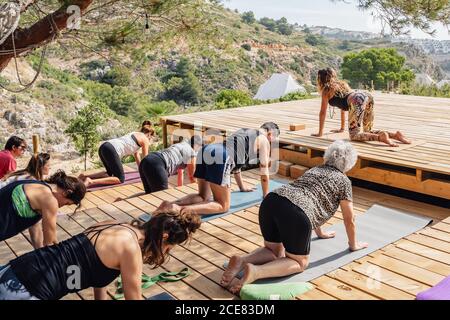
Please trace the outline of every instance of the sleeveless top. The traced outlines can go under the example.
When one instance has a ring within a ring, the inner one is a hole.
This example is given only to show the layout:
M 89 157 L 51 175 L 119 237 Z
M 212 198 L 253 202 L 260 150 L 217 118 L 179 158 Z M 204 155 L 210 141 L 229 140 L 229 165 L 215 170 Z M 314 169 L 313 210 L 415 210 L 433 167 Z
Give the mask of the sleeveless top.
M 348 111 L 350 106 L 349 105 L 347 100 L 351 93 L 349 93 L 343 97 L 341 97 L 338 95 L 336 95 L 329 100 L 329 104 L 334 107 L 336 107 L 342 110 L 347 111 Z
M 115 226 L 122 226 L 134 231 L 124 223 L 118 224 L 110 224 L 92 227 L 73 237 L 58 244 L 38 249 L 21 256 L 11 261 L 10 266 L 18 279 L 32 295 L 42 300 L 57 300 L 70 293 L 74 293 L 91 287 L 100 288 L 107 286 L 112 282 L 120 275 L 120 271 L 106 267 L 100 259 L 95 249 L 98 238 L 101 232 Z M 94 244 L 90 241 L 95 238 Z
M 16 181 L 25 180 L 34 180 L 36 179 L 28 174 L 23 174 L 25 175 L 16 176 L 12 176 L 4 180 L 1 180 L 0 183 L 0 189 L 1 189 L 11 183 Z
M 260 135 L 259 130 L 253 129 L 248 129 L 244 128 L 237 131 L 227 138 L 224 143 L 228 154 L 233 160 L 235 165 L 231 173 L 235 173 L 240 171 L 240 169 L 246 165 L 258 163 L 258 152 L 254 152 L 254 147 L 256 142 L 256 138 Z
M 22 180 L 20 181 L 16 181 L 9 184 L 0 190 L 0 241 L 10 238 L 27 229 L 37 223 L 42 218 L 40 214 L 32 210 L 23 188 L 26 184 L 39 184 L 44 185 L 51 189 L 49 185 L 43 182 L 35 180 Z
M 196 152 L 194 150 L 188 142 L 184 141 L 173 145 L 166 149 L 158 152 L 164 158 L 169 176 L 176 174 L 178 169 L 183 169 L 187 167 L 187 164 L 189 164 L 192 158 L 196 156 Z
M 138 151 L 141 147 L 138 143 L 136 137 L 133 135 L 136 133 L 130 133 L 126 135 L 121 137 L 109 140 L 106 142 L 109 142 L 115 149 L 120 158 L 121 158 L 132 155 Z

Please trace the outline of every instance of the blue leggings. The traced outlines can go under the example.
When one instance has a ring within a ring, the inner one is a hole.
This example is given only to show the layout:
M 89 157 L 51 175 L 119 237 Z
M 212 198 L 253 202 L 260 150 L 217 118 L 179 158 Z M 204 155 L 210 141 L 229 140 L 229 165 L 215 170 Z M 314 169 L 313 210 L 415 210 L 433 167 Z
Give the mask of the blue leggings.
M 39 300 L 39 299 L 30 294 L 28 291 L 18 279 L 8 264 L 5 266 L 0 266 L 0 300 Z

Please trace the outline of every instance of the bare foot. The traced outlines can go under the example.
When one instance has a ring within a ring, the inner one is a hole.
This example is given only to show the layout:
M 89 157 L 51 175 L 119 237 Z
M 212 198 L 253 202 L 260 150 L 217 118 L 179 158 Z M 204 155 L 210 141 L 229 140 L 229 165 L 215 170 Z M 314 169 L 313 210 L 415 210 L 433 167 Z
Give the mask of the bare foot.
M 391 147 L 399 147 L 399 145 L 394 143 L 389 137 L 388 133 L 384 132 L 383 132 L 379 134 L 379 141 L 389 145 Z
M 157 209 L 158 211 L 160 210 L 164 210 L 171 209 L 172 207 L 172 206 L 171 202 L 170 202 L 166 200 L 164 200 Z
M 228 268 L 224 271 L 220 284 L 225 287 L 228 287 L 236 276 L 243 268 L 243 260 L 241 257 L 237 256 L 232 256 L 228 264 Z
M 84 183 L 86 187 L 87 187 L 91 186 L 93 182 L 91 178 L 86 177 L 84 180 Z
M 405 137 L 402 132 L 398 131 L 397 131 L 395 135 L 395 139 L 405 144 L 411 144 L 411 140 L 405 138 Z
M 238 295 L 243 286 L 246 284 L 252 283 L 257 280 L 257 266 L 250 264 L 246 264 L 244 267 L 244 275 L 242 279 L 235 285 L 229 290 L 233 293 L 233 294 Z

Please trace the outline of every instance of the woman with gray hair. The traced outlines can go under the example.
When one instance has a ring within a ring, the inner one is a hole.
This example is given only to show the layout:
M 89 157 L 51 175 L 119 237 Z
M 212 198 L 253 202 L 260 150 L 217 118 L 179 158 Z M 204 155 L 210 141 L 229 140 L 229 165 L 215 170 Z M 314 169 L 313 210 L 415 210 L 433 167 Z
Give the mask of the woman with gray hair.
M 310 169 L 300 178 L 269 193 L 261 204 L 259 212 L 259 223 L 264 240 L 264 246 L 244 256 L 233 256 L 230 260 L 228 266 L 223 275 L 221 285 L 228 287 L 237 274 L 243 271 L 244 275 L 240 281 L 229 289 L 234 293 L 238 293 L 244 284 L 251 283 L 259 279 L 286 276 L 304 271 L 309 263 L 310 244 L 312 229 L 321 240 L 335 237 L 335 232 L 324 232 L 321 228 L 335 213 L 340 205 L 348 238 L 349 251 L 356 251 L 366 248 L 368 243 L 357 242 L 352 199 L 352 187 L 350 179 L 345 174 L 355 165 L 357 158 L 357 152 L 350 143 L 342 141 L 335 141 L 325 152 L 323 165 Z

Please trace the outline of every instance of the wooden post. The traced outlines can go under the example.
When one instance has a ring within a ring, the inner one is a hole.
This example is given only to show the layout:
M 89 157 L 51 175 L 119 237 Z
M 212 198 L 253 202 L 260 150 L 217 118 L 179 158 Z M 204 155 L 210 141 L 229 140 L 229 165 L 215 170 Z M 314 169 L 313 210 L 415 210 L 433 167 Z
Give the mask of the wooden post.
M 39 153 L 39 148 L 40 150 L 39 146 L 40 142 L 39 135 L 35 134 L 32 136 L 33 150 L 33 154 L 35 155 Z
M 167 128 L 167 123 L 165 119 L 161 119 L 162 130 L 163 140 L 163 144 L 164 148 L 167 148 L 168 146 Z

